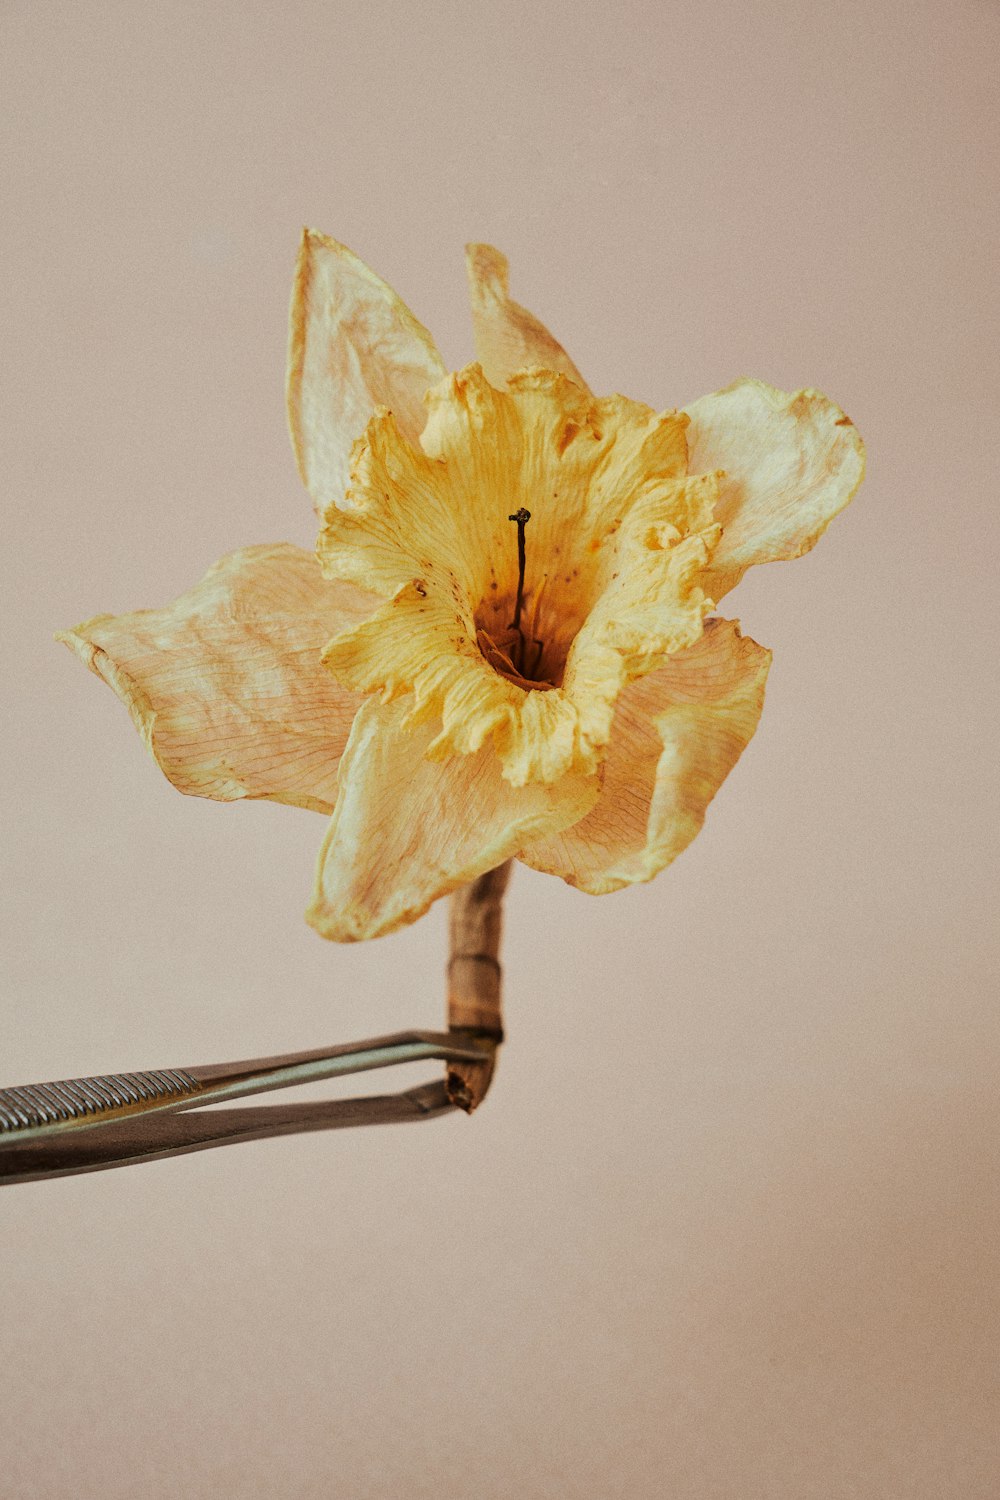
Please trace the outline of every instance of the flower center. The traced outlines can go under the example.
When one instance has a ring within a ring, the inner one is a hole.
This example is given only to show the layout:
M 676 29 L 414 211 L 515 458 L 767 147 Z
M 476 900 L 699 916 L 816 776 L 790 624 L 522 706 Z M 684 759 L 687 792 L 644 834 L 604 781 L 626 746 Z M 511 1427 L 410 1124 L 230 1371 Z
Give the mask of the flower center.
M 523 506 L 507 518 L 517 524 L 518 572 L 518 581 L 514 612 L 511 628 L 517 638 L 513 657 L 515 667 L 520 675 L 530 677 L 530 673 L 525 672 L 526 645 L 524 632 L 521 626 L 521 617 L 524 599 L 524 588 L 526 561 L 526 548 L 525 529 L 531 513 Z M 533 641 L 532 644 L 538 648 L 537 657 L 540 659 L 542 641 Z M 536 657 L 534 666 L 539 665 Z
M 518 580 L 511 618 L 506 626 L 498 629 L 496 614 L 504 609 L 504 600 L 494 600 L 492 610 L 494 618 L 490 626 L 477 622 L 477 641 L 484 657 L 498 673 L 526 688 L 545 690 L 558 685 L 540 670 L 545 654 L 545 641 L 537 632 L 540 603 L 546 580 L 535 590 L 530 621 L 524 624 L 522 618 L 525 602 L 526 548 L 525 528 L 531 517 L 531 512 L 522 506 L 507 518 L 517 525 Z

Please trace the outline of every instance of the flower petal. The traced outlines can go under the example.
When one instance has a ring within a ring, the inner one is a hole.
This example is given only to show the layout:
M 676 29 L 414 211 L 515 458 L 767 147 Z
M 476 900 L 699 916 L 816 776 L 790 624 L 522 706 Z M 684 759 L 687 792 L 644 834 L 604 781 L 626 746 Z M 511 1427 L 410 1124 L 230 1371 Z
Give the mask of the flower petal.
M 393 290 L 342 244 L 307 228 L 303 234 L 292 293 L 287 380 L 287 403 L 292 442 L 301 476 L 318 510 L 342 502 L 349 478 L 351 449 L 377 405 L 391 408 L 403 433 L 416 443 L 425 421 L 424 394 L 446 371 L 430 333 L 421 325 Z
M 358 588 L 325 580 L 313 555 L 289 544 L 249 547 L 221 559 L 200 583 L 163 609 L 97 617 L 57 636 L 121 697 L 152 756 L 178 791 L 224 801 L 260 797 L 329 813 L 335 800 L 337 767 L 361 698 L 339 685 L 321 665 L 320 652 L 331 634 L 367 616 L 378 602 Z
M 629 685 L 619 699 L 603 774 L 602 792 L 593 808 L 577 825 L 525 848 L 519 857 L 534 868 L 557 875 L 590 894 L 604 894 L 653 877 L 687 847 L 702 827 L 707 807 L 755 731 L 762 707 L 771 653 L 740 633 L 737 622 L 712 618 L 698 642 L 670 659 L 666 665 Z
M 850 502 L 864 475 L 864 444 L 850 419 L 822 393 L 811 389 L 788 394 L 756 380 L 742 379 L 719 393 L 701 398 L 686 409 L 692 421 L 688 431 L 691 473 L 725 470 L 716 516 L 724 531 L 704 587 L 716 601 L 739 581 L 746 569 L 753 564 L 798 557 L 812 548 L 833 518 Z
M 477 753 L 434 762 L 425 757 L 438 726 L 408 727 L 408 705 L 405 698 L 386 705 L 369 698 L 358 713 L 341 766 L 338 799 L 319 858 L 316 885 L 307 920 L 325 937 L 346 942 L 380 936 L 417 919 L 434 901 L 511 857 L 529 840 L 556 831 L 581 818 L 597 796 L 596 779 L 567 775 L 556 788 L 530 787 L 514 789 L 502 778 L 498 758 L 488 745 Z
M 502 253 L 488 244 L 474 243 L 466 246 L 466 260 L 477 358 L 491 383 L 500 388 L 504 387 L 511 375 L 520 370 L 539 367 L 561 372 L 587 391 L 586 383 L 565 351 L 549 332 L 529 311 L 510 299 L 508 292 L 508 260 Z

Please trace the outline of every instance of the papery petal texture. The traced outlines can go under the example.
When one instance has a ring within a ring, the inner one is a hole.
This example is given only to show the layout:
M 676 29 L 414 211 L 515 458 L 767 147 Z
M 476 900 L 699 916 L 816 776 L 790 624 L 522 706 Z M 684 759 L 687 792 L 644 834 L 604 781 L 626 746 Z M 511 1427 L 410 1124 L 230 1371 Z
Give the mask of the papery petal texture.
M 379 601 L 351 585 L 324 580 L 313 555 L 289 544 L 248 547 L 220 559 L 199 583 L 167 607 L 116 616 L 101 615 L 57 636 L 118 693 L 155 761 L 178 791 L 223 801 L 260 797 L 329 813 L 336 799 L 337 767 L 361 700 L 322 669 L 319 653 L 331 634 L 367 617 Z
M 681 853 L 701 829 L 708 805 L 754 733 L 762 708 L 771 653 L 740 633 L 737 622 L 711 618 L 699 640 L 657 670 L 630 684 L 619 698 L 602 778 L 601 792 L 591 812 L 568 830 L 525 847 L 519 857 L 532 867 L 558 876 L 589 894 L 605 894 L 630 884 L 649 880 Z
M 286 404 L 296 461 L 322 522 L 315 556 L 287 544 L 246 548 L 225 558 L 167 608 L 96 618 L 58 636 L 121 697 L 153 758 L 178 790 L 215 799 L 266 798 L 329 814 L 308 920 L 324 936 L 345 942 L 376 937 L 414 921 L 436 900 L 514 856 L 595 895 L 652 878 L 696 837 L 712 799 L 757 729 L 771 654 L 713 611 L 751 564 L 801 556 L 852 497 L 864 474 L 864 447 L 850 419 L 817 390 L 788 393 L 745 379 L 680 411 L 659 412 L 622 396 L 594 397 L 566 350 L 531 312 L 510 298 L 507 258 L 486 243 L 465 247 L 477 363 L 449 375 L 432 338 L 396 293 L 343 244 L 307 228 L 300 244 L 290 315 Z
M 473 754 L 491 737 L 512 785 L 552 784 L 569 770 L 594 774 L 610 731 L 615 698 L 625 683 L 698 638 L 711 603 L 697 582 L 719 533 L 713 517 L 716 477 L 686 475 L 685 418 L 617 397 L 597 400 L 554 372 L 521 372 L 504 393 L 473 365 L 434 388 L 420 452 L 407 444 L 390 413 L 375 417 L 356 453 L 347 509 L 328 507 L 317 550 L 326 575 L 364 584 L 388 599 L 376 615 L 330 642 L 323 661 L 346 687 L 391 698 L 413 693 L 412 723 L 441 719 L 430 755 Z M 517 546 L 510 514 L 526 503 L 531 509 L 525 616 L 536 658 L 531 683 L 490 663 L 491 648 L 509 632 L 517 581 Z
M 511 299 L 508 292 L 508 260 L 500 251 L 483 242 L 466 245 L 466 258 L 476 355 L 488 379 L 498 387 L 504 387 L 515 373 L 525 369 L 542 368 L 561 372 L 586 391 L 586 383 L 567 353 L 552 335 L 532 313 Z
M 335 240 L 308 229 L 303 234 L 292 295 L 287 382 L 287 404 L 293 446 L 302 479 L 320 513 L 330 504 L 342 503 L 348 481 L 352 446 L 377 406 L 392 408 L 401 431 L 415 443 L 425 419 L 424 394 L 446 371 L 432 337 L 391 288 L 347 248 Z
M 718 600 L 735 585 L 749 566 L 759 563 L 796 558 L 811 549 L 834 517 L 848 504 L 863 479 L 865 463 L 864 444 L 850 419 L 826 395 L 811 389 L 788 394 L 756 380 L 744 379 L 717 393 L 701 398 L 686 408 L 691 420 L 688 436 L 692 472 L 724 470 L 716 516 L 724 529 L 705 588 Z
M 514 789 L 502 778 L 497 758 L 487 746 L 476 753 L 440 761 L 426 758 L 436 725 L 409 726 L 405 699 L 386 704 L 370 699 L 359 710 L 342 763 L 338 799 L 320 855 L 314 897 L 306 918 L 322 935 L 344 942 L 381 936 L 418 918 L 434 901 L 514 856 L 524 842 L 561 828 L 585 815 L 597 794 L 596 782 L 571 773 L 555 789 L 538 786 Z

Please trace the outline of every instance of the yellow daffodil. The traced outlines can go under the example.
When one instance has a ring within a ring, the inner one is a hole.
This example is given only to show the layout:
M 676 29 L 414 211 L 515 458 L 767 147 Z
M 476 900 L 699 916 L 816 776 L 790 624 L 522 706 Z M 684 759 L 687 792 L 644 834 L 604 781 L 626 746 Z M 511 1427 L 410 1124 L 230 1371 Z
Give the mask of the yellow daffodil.
M 329 815 L 308 919 L 323 936 L 343 940 L 377 937 L 419 917 L 433 901 L 513 856 L 595 895 L 651 878 L 685 848 L 701 827 L 708 804 L 757 728 L 771 654 L 712 611 L 750 565 L 807 552 L 861 483 L 864 449 L 851 421 L 818 391 L 787 395 L 752 379 L 663 414 L 622 396 L 594 397 L 562 348 L 532 315 L 508 298 L 506 260 L 489 246 L 470 246 L 468 262 L 478 363 L 448 375 L 431 337 L 388 286 L 341 244 L 310 231 L 303 238 L 293 293 L 288 382 L 289 417 L 298 466 L 322 521 L 316 557 L 289 544 L 251 547 L 227 556 L 172 606 L 117 617 L 100 616 L 60 636 L 120 695 L 159 766 L 179 790 L 221 800 L 268 797 Z

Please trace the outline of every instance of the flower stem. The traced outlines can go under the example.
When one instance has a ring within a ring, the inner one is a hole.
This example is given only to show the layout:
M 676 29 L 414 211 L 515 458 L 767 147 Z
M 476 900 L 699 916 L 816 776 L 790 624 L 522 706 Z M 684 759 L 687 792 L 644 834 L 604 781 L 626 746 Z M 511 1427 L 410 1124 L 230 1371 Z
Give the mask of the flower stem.
M 496 1052 L 503 1039 L 501 1004 L 501 968 L 498 957 L 502 930 L 502 901 L 511 873 L 510 860 L 455 892 L 450 899 L 448 985 L 449 1030 L 471 1032 L 494 1043 L 489 1058 L 483 1062 L 452 1064 L 448 1071 L 446 1087 L 451 1101 L 471 1114 L 485 1096 L 495 1071 Z

